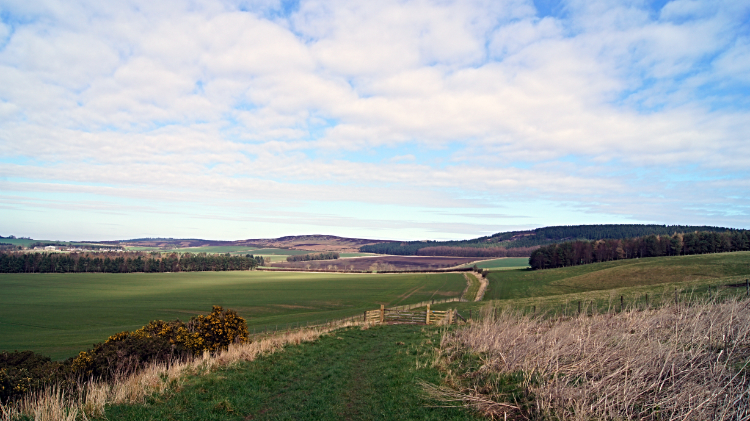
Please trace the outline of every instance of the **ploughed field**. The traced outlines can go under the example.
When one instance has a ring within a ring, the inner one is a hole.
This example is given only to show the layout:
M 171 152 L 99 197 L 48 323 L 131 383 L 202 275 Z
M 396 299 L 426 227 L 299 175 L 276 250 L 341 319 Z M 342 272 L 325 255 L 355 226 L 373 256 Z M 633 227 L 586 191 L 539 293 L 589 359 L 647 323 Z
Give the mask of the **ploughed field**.
M 0 351 L 31 350 L 59 359 L 70 357 L 117 332 L 136 329 L 155 319 L 188 321 L 193 315 L 209 313 L 213 304 L 233 309 L 247 320 L 250 332 L 262 329 L 286 328 L 290 324 L 311 322 L 353 316 L 382 305 L 393 306 L 458 296 L 466 286 L 466 280 L 461 273 L 431 274 L 344 274 L 238 271 L 232 272 L 144 273 L 122 274 L 0 274 Z
M 475 257 L 445 257 L 423 256 L 375 256 L 373 257 L 343 258 L 332 260 L 320 260 L 293 262 L 284 262 L 272 263 L 273 267 L 301 269 L 326 270 L 380 271 L 435 270 L 455 267 L 479 260 Z

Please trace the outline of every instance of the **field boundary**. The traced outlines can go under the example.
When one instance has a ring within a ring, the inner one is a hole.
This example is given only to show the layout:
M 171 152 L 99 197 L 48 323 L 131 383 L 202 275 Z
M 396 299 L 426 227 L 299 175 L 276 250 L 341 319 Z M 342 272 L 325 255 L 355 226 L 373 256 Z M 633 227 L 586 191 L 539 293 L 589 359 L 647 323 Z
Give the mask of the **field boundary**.
M 381 305 L 381 309 L 371 310 L 367 310 L 357 315 L 341 318 L 337 318 L 304 322 L 291 322 L 284 324 L 275 324 L 258 327 L 249 328 L 251 336 L 268 335 L 278 332 L 289 331 L 307 328 L 325 327 L 342 323 L 354 323 L 371 321 L 371 312 L 377 312 L 379 316 L 382 308 L 386 312 L 408 312 L 426 306 L 428 310 L 421 310 L 413 313 L 425 314 L 433 304 L 434 305 L 457 302 L 470 302 L 460 297 L 453 297 L 444 299 L 423 301 L 418 303 L 388 307 Z M 431 310 L 432 314 L 438 315 L 443 314 L 443 311 Z M 434 320 L 431 316 L 430 320 Z

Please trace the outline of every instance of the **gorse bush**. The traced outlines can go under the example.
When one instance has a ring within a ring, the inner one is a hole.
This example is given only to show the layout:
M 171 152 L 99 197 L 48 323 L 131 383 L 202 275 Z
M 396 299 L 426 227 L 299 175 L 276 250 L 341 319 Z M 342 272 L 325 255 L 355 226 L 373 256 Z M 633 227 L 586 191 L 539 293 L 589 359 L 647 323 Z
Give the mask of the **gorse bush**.
M 227 348 L 230 343 L 246 343 L 249 337 L 245 320 L 232 310 L 225 310 L 220 306 L 214 306 L 210 314 L 193 317 L 187 324 L 179 320 L 167 322 L 156 320 L 133 332 L 124 331 L 111 336 L 105 342 L 97 344 L 90 351 L 83 351 L 71 361 L 71 371 L 79 375 L 107 378 L 132 373 L 154 362 L 164 362 L 206 352 L 213 352 Z
M 75 389 L 78 380 L 92 378 L 107 379 L 130 375 L 156 362 L 168 362 L 184 359 L 190 356 L 227 349 L 231 343 L 248 343 L 248 332 L 245 320 L 234 311 L 214 305 L 210 314 L 196 316 L 186 323 L 179 320 L 170 321 L 154 320 L 134 332 L 124 331 L 110 336 L 106 341 L 95 344 L 91 350 L 81 352 L 76 356 L 64 362 L 53 362 L 48 357 L 28 351 L 8 353 L 0 353 L 0 402 L 8 402 L 19 398 L 30 392 L 38 390 L 53 384 L 58 384 L 68 389 Z
M 186 339 L 194 341 L 184 345 L 193 352 L 206 351 L 216 351 L 221 349 L 225 349 L 232 343 L 243 343 L 248 341 L 248 332 L 245 320 L 232 310 L 225 310 L 220 306 L 214 306 L 210 315 L 193 317 L 187 325 L 187 329 L 192 336 Z
M 11 353 L 5 352 L 0 353 L 0 402 L 6 402 L 20 397 L 30 391 L 39 389 L 46 384 L 65 381 L 68 373 L 64 364 L 59 362 L 52 362 L 50 358 L 30 351 L 16 351 Z

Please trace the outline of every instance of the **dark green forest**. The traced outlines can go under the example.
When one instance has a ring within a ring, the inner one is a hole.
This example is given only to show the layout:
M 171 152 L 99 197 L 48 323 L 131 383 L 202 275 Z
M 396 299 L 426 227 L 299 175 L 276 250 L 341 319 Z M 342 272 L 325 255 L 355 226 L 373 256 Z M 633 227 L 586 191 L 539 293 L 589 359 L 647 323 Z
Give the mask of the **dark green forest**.
M 86 273 L 101 272 L 105 273 L 166 272 L 219 271 L 250 270 L 264 264 L 263 257 L 250 255 L 242 256 L 232 256 L 228 254 L 156 253 L 110 253 L 102 254 L 80 253 L 40 253 L 0 252 L 0 273 Z
M 427 241 L 391 242 L 362 246 L 359 251 L 381 254 L 406 255 L 420 255 L 420 249 L 441 247 L 464 248 L 503 248 L 507 249 L 528 248 L 527 253 L 539 246 L 575 240 L 598 240 L 631 238 L 652 235 L 671 235 L 698 231 L 703 232 L 729 232 L 737 230 L 729 228 L 702 226 L 670 225 L 616 224 L 605 224 L 601 225 L 586 225 L 554 226 L 525 231 L 502 232 L 487 236 L 474 239 L 458 241 Z M 496 252 L 494 257 L 505 257 Z M 452 255 L 460 255 L 454 251 Z
M 744 230 L 733 230 L 722 232 L 715 232 L 707 231 L 668 235 L 651 235 L 622 239 L 606 239 L 590 241 L 582 240 L 542 246 L 531 253 L 529 263 L 532 269 L 542 269 L 563 267 L 616 260 L 650 257 L 687 255 L 741 251 L 750 250 L 750 231 Z
M 320 260 L 332 260 L 339 259 L 340 255 L 338 252 L 325 252 L 321 253 L 311 253 L 299 255 L 291 255 L 286 258 L 287 262 L 307 261 Z

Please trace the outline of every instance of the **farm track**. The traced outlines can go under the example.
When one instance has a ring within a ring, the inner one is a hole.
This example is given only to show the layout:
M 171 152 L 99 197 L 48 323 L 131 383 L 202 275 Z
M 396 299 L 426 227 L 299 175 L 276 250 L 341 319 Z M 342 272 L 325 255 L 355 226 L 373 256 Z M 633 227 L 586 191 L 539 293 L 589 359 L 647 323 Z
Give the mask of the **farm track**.
M 166 419 L 179 420 L 268 420 L 291 419 L 340 420 L 387 419 L 392 420 L 482 420 L 466 409 L 441 407 L 442 403 L 431 401 L 423 394 L 422 383 L 441 384 L 441 373 L 430 364 L 436 344 L 440 341 L 440 329 L 403 325 L 388 325 L 362 329 L 357 327 L 335 331 L 313 343 L 291 346 L 280 352 L 246 363 L 242 363 L 202 376 L 191 376 L 177 391 L 149 400 L 147 404 L 116 405 L 107 409 L 106 418 L 111 421 L 120 420 Z
M 480 286 L 476 296 L 474 300 L 476 302 L 482 301 L 487 290 L 489 283 L 487 279 L 480 273 L 474 273 L 474 276 L 476 276 L 480 283 Z

